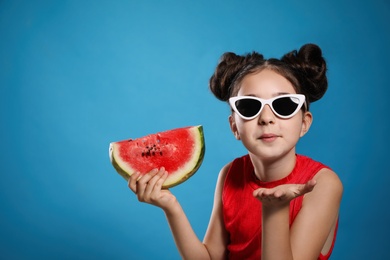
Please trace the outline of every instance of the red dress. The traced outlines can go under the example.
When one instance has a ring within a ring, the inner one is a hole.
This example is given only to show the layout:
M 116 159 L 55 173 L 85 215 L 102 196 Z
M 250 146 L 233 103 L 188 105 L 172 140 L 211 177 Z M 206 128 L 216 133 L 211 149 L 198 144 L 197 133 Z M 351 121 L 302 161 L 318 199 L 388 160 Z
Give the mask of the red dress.
M 291 183 L 294 184 L 301 184 L 305 183 L 314 177 L 317 172 L 323 168 L 328 168 L 328 167 L 307 157 L 298 154 L 295 167 L 291 173 L 286 177 L 280 180 L 271 182 L 263 182 L 257 179 L 254 173 L 254 169 L 251 161 L 249 155 L 235 159 L 227 173 L 223 188 L 222 198 L 224 221 L 225 227 L 229 234 L 229 243 L 228 245 L 229 259 L 261 259 L 261 234 L 262 230 L 261 221 L 261 202 L 252 195 L 254 190 L 262 187 L 271 188 L 278 185 Z M 290 202 L 290 228 L 302 206 L 303 196 L 300 196 Z M 331 249 L 327 255 L 320 255 L 317 259 L 324 260 L 329 258 L 333 248 L 337 232 L 335 232 Z

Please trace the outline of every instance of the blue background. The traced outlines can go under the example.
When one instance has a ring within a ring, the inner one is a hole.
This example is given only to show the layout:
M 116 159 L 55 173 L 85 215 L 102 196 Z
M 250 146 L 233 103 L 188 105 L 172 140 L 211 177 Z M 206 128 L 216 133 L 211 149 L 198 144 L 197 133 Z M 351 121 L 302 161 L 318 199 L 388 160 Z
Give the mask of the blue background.
M 180 259 L 162 211 L 152 206 L 140 203 L 111 165 L 108 156 L 108 143 L 182 126 L 203 124 L 207 148 L 205 159 L 199 171 L 187 182 L 172 189 L 184 208 L 198 236 L 202 239 L 208 224 L 215 184 L 219 169 L 232 159 L 246 152 L 230 132 L 227 119 L 229 114 L 227 105 L 215 99 L 208 89 L 208 80 L 223 52 L 230 51 L 242 54 L 256 50 L 264 54 L 266 58 L 278 57 L 309 42 L 321 45 L 329 67 L 329 89 L 324 98 L 312 105 L 314 123 L 310 131 L 299 143 L 297 151 L 331 166 L 339 175 L 345 187 L 341 210 L 339 233 L 332 259 L 382 259 L 387 258 L 390 210 L 388 199 L 389 172 L 387 167 L 389 138 L 388 87 L 390 48 L 390 3 L 384 0 L 276 1 L 60 1 L 17 1 L 2 0 L 0 4 L 0 156 L 0 250 L 2 259 L 126 259 Z

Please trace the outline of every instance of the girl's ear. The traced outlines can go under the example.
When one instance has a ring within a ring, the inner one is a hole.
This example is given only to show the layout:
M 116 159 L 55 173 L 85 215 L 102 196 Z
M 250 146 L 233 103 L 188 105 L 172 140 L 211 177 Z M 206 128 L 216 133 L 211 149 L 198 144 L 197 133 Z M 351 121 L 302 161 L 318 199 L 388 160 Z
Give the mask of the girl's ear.
M 236 123 L 233 116 L 231 114 L 228 119 L 229 119 L 229 122 L 231 130 L 232 131 L 234 135 L 237 140 L 240 140 L 240 138 L 237 128 Z
M 303 114 L 302 126 L 301 130 L 300 137 L 303 137 L 309 130 L 313 120 L 313 116 L 312 116 L 311 112 L 308 111 Z

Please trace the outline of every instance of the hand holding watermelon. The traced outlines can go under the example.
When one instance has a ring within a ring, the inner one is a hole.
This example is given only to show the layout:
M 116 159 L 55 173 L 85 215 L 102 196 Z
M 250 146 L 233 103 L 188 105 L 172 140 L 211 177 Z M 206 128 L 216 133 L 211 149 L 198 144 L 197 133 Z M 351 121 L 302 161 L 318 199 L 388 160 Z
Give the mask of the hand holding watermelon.
M 162 189 L 162 185 L 166 180 L 169 174 L 163 167 L 159 169 L 154 169 L 146 174 L 142 174 L 138 172 L 135 173 L 130 176 L 128 184 L 129 188 L 136 194 L 139 201 L 154 205 L 163 209 L 163 210 L 167 210 L 176 200 L 174 196 L 170 191 L 166 189 Z
M 149 174 L 155 169 L 160 169 L 162 166 L 168 173 L 164 174 L 164 181 L 161 187 L 164 189 L 177 185 L 185 181 L 193 175 L 198 169 L 203 161 L 205 149 L 203 130 L 203 126 L 187 127 L 174 129 L 145 136 L 134 140 L 130 139 L 111 143 L 109 150 L 110 159 L 112 164 L 119 174 L 127 180 L 136 172 L 141 176 Z

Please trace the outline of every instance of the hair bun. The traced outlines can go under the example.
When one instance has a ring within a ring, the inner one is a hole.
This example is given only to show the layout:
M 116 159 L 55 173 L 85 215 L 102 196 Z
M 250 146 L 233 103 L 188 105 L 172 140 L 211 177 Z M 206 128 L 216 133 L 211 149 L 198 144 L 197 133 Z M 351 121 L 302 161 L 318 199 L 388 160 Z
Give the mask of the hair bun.
M 299 80 L 301 87 L 302 92 L 306 95 L 310 102 L 318 101 L 325 93 L 327 89 L 328 85 L 326 74 L 327 68 L 325 59 L 323 58 L 321 49 L 317 45 L 313 44 L 305 44 L 297 51 L 295 50 L 290 52 L 283 56 L 281 60 L 288 64 L 292 69 L 296 71 L 299 76 Z
M 237 74 L 242 68 L 248 64 L 251 64 L 254 60 L 258 59 L 263 60 L 263 55 L 254 52 L 243 56 L 237 55 L 231 52 L 227 52 L 222 55 L 213 75 L 211 77 L 209 81 L 209 87 L 212 92 L 219 100 L 223 101 L 227 101 L 231 94 L 231 85 Z

